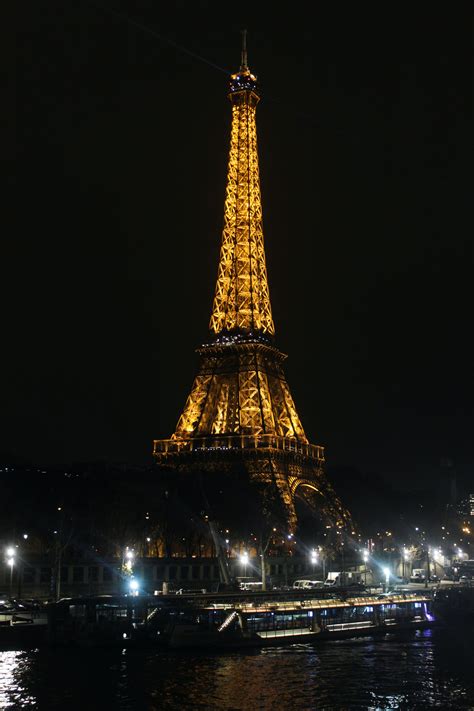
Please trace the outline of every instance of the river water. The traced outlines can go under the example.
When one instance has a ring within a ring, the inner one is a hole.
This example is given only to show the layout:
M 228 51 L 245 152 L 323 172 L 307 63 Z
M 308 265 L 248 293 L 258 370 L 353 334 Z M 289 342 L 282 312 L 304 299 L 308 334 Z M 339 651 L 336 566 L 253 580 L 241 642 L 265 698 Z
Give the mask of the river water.
M 98 709 L 131 710 L 194 709 L 236 711 L 303 709 L 329 710 L 364 709 L 474 709 L 474 629 L 461 628 L 457 630 L 435 629 L 392 634 L 377 640 L 366 638 L 241 652 L 213 653 L 170 652 L 161 650 L 83 649 L 47 649 L 0 652 L 0 709 L 83 710 Z

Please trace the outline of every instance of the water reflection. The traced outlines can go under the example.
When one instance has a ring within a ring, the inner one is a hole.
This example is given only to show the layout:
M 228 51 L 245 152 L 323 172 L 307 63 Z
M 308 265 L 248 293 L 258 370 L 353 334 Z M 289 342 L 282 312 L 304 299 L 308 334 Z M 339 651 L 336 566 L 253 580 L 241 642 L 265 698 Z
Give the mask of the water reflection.
M 36 699 L 29 692 L 24 684 L 23 677 L 28 674 L 31 664 L 31 653 L 19 651 L 2 651 L 0 654 L 0 709 L 6 709 L 11 708 L 15 709 L 33 707 L 36 703 Z
M 0 653 L 0 709 L 117 709 L 121 711 L 151 711 L 165 709 L 193 709 L 241 711 L 260 709 L 373 709 L 425 709 L 429 707 L 467 709 L 474 707 L 474 671 L 470 647 L 471 633 L 464 631 L 456 635 L 447 631 L 428 630 L 410 635 L 391 635 L 377 641 L 370 638 L 331 642 L 322 646 L 303 645 L 226 654 L 167 652 L 156 650 L 71 649 Z

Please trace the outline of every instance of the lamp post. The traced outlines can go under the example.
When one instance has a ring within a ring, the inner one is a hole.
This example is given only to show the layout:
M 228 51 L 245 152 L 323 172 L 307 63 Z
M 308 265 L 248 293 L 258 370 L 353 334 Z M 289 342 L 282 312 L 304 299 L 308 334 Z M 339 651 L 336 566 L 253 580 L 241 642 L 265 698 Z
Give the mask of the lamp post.
M 342 569 L 342 573 L 340 577 L 340 585 L 345 585 L 347 584 L 345 567 L 344 546 L 344 541 L 341 541 L 341 551 Z
M 426 567 L 425 584 L 425 588 L 428 588 L 428 584 L 430 577 L 431 574 L 430 551 L 429 547 L 427 545 L 426 550 Z
M 123 551 L 122 558 L 122 567 L 120 572 L 121 576 L 121 583 L 124 587 L 125 591 L 130 585 L 130 581 L 133 577 L 133 569 L 135 558 L 135 552 L 127 546 Z
M 404 579 L 411 576 L 406 576 L 406 564 L 410 559 L 410 554 L 408 550 L 404 547 L 403 550 L 403 575 Z
M 266 565 L 265 556 L 270 544 L 272 539 L 276 533 L 277 529 L 273 527 L 266 541 L 265 546 L 261 538 L 260 549 L 261 573 L 262 591 L 266 591 L 267 582 L 266 577 Z M 229 543 L 228 539 L 226 539 L 226 543 Z
M 13 568 L 15 560 L 15 550 L 13 547 L 9 547 L 6 551 L 7 559 L 7 563 L 10 567 L 10 598 L 14 597 L 13 596 Z
M 125 552 L 125 567 L 131 574 L 133 566 L 134 552 L 131 550 L 127 548 Z
M 363 551 L 364 569 L 364 580 L 365 588 L 367 585 L 367 564 L 369 557 L 369 552 L 366 550 Z
M 248 554 L 245 550 L 241 555 L 240 557 L 240 561 L 243 567 L 243 576 L 245 579 L 246 575 L 246 569 L 249 558 Z
M 385 587 L 384 592 L 387 592 L 388 590 L 389 581 L 390 575 L 390 570 L 388 567 L 384 567 L 383 570 L 385 578 Z
M 434 577 L 436 581 L 437 575 L 437 569 L 436 565 L 442 565 L 442 553 L 440 548 L 439 547 L 435 549 L 434 548 L 432 556 L 433 554 L 434 573 Z
M 316 550 L 314 548 L 311 553 L 311 560 L 312 566 L 313 578 L 315 575 L 315 568 L 318 561 L 318 554 Z

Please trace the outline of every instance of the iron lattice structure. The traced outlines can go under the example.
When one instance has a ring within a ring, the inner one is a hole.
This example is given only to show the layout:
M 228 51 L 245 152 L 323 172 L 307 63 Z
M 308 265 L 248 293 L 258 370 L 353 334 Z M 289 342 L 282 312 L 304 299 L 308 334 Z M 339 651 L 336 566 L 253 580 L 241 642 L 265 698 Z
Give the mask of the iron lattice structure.
M 273 345 L 274 330 L 265 260 L 256 125 L 256 109 L 260 96 L 256 78 L 248 68 L 244 49 L 240 71 L 231 76 L 229 96 L 232 106 L 232 122 L 222 241 L 215 294 L 210 322 L 212 341 L 198 348 L 200 367 L 172 438 L 154 441 L 154 457 L 160 465 L 184 471 L 214 471 L 243 468 L 252 480 L 268 485 L 283 503 L 289 529 L 294 530 L 297 524 L 295 497 L 300 497 L 339 527 L 352 527 L 350 515 L 337 498 L 324 473 L 324 448 L 309 443 L 298 415 L 283 370 L 284 355 Z

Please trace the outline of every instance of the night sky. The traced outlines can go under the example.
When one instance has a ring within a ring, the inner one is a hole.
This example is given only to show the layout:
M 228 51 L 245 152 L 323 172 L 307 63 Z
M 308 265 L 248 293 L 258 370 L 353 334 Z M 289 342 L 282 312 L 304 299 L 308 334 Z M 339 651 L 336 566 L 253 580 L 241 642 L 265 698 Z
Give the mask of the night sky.
M 472 217 L 468 202 L 472 188 L 472 130 L 469 22 L 450 7 L 438 13 L 424 7 L 346 10 L 339 5 L 290 3 L 283 17 L 274 5 L 259 3 L 245 11 L 216 2 L 132 3 L 34 3 L 21 15 L 17 40 L 17 127 L 11 143 L 20 208 L 2 260 L 3 316 L 2 414 L 0 448 L 4 454 L 47 465 L 100 461 L 149 464 L 153 439 L 171 436 L 190 389 L 197 365 L 194 348 L 206 340 L 220 247 L 231 112 L 227 94 L 228 72 L 239 68 L 241 28 L 248 28 L 249 65 L 261 83 L 262 97 L 257 114 L 267 267 L 278 345 L 288 356 L 286 375 L 309 440 L 326 446 L 328 464 L 378 472 L 408 488 L 440 477 L 449 460 L 463 481 L 472 481 L 474 399 L 472 329 L 473 287 Z

